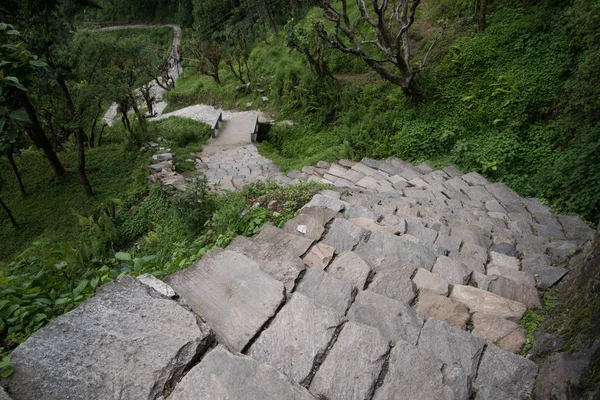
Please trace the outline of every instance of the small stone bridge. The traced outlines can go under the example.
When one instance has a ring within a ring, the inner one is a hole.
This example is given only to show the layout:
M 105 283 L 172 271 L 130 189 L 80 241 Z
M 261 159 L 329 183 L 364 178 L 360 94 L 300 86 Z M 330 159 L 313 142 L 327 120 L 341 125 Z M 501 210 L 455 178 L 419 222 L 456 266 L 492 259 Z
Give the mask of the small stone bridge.
M 94 298 L 43 327 L 12 353 L 14 372 L 4 383 L 12 399 L 257 399 L 327 399 L 331 400 L 398 399 L 529 399 L 534 383 L 538 365 L 519 355 L 526 338 L 518 323 L 528 309 L 541 308 L 538 290 L 550 287 L 569 272 L 560 266 L 593 235 L 593 230 L 577 217 L 553 215 L 539 200 L 521 198 L 503 183 L 491 183 L 477 173 L 464 174 L 453 166 L 439 171 L 426 164 L 414 166 L 399 159 L 325 162 L 284 176 L 270 161 L 260 156 L 249 138 L 227 144 L 224 135 L 209 142 L 197 161 L 198 171 L 206 173 L 213 182 L 230 182 L 235 189 L 252 180 L 274 177 L 287 184 L 314 180 L 330 184 L 332 188 L 317 195 L 281 229 L 266 224 L 254 238 L 236 237 L 226 249 L 213 249 L 190 267 L 160 281 L 152 277 L 122 277 L 101 287 Z

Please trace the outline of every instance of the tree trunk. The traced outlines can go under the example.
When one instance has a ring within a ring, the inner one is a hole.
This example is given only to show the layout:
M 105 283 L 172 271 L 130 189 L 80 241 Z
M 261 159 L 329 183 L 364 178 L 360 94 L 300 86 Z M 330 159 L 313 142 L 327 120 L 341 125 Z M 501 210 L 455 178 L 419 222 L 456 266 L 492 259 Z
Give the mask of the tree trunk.
M 65 81 L 62 77 L 56 77 L 57 81 L 63 92 L 67 106 L 71 115 L 71 120 L 77 127 L 75 132 L 75 136 L 78 154 L 78 172 L 81 184 L 88 198 L 93 196 L 94 194 L 87 176 L 85 168 L 85 153 L 84 130 L 77 116 L 73 100 Z
M 22 195 L 26 195 L 26 193 L 24 185 L 19 171 L 14 160 L 14 157 L 12 152 L 8 152 L 7 157 L 8 158 L 14 173 L 18 182 L 19 187 L 22 194 Z
M 31 122 L 30 129 L 26 129 L 29 136 L 37 148 L 42 150 L 50 163 L 56 175 L 59 177 L 65 176 L 66 172 L 55 152 L 50 142 L 47 138 L 43 129 L 37 117 L 37 112 L 32 104 L 26 94 L 23 94 L 21 98 L 21 102 Z
M 12 224 L 15 228 L 18 228 L 19 227 L 10 210 L 0 197 L 0 206 L 3 208 Z
M 85 160 L 85 150 L 84 135 L 82 129 L 77 129 L 75 136 L 77 145 L 78 157 L 78 172 L 81 184 L 88 198 L 93 197 L 94 194 L 90 183 L 87 176 L 85 168 L 86 161 Z
M 97 146 L 100 147 L 102 146 L 102 139 L 104 130 L 107 125 L 108 124 L 104 123 L 99 134 L 98 138 L 98 142 Z
M 481 0 L 479 15 L 478 31 L 481 32 L 485 29 L 486 21 L 486 16 L 487 0 Z

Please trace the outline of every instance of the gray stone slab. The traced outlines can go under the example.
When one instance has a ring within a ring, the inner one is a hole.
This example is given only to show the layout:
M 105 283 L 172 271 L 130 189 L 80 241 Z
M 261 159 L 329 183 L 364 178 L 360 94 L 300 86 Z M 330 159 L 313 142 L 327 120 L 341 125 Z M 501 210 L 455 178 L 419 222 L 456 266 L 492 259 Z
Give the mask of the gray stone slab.
M 515 322 L 519 322 L 527 310 L 526 306 L 519 302 L 505 298 L 490 292 L 469 286 L 455 285 L 451 291 L 449 297 L 458 300 L 464 304 L 473 312 L 481 312 L 486 314 L 493 315 L 508 319 Z
M 429 318 L 425 323 L 422 329 L 418 344 L 418 348 L 431 354 L 445 363 L 450 365 L 454 364 L 460 366 L 469 379 L 475 378 L 479 361 L 485 344 L 483 340 L 473 336 L 467 332 L 435 318 Z
M 470 172 L 468 173 L 461 176 L 461 177 L 464 181 L 473 186 L 473 185 L 477 185 L 484 186 L 490 184 L 490 182 L 484 177 L 476 172 Z
M 488 258 L 488 254 L 486 248 L 477 245 L 469 242 L 465 242 L 459 252 L 484 264 L 486 263 Z
M 313 396 L 304 388 L 294 382 L 271 366 L 260 363 L 252 358 L 239 354 L 233 354 L 226 350 L 224 346 L 220 345 L 207 354 L 197 366 L 193 367 L 177 385 L 168 400 L 210 400 L 219 399 L 242 400 L 277 400 L 281 399 L 300 400 L 314 400 Z
M 35 333 L 11 353 L 11 361 L 14 372 L 5 382 L 12 398 L 16 400 L 45 399 L 110 399 L 117 398 L 154 399 L 161 394 L 165 385 L 179 379 L 190 362 L 203 354 L 215 340 L 207 325 L 198 321 L 194 315 L 175 302 L 129 276 L 124 276 L 99 288 L 95 297 L 68 313 L 60 316 Z
M 376 223 L 373 219 L 366 218 L 357 218 L 351 218 L 348 220 L 364 229 L 371 231 L 378 231 L 385 232 L 393 234 L 399 234 L 401 233 L 400 229 L 392 227 L 380 225 Z
M 421 268 L 419 268 L 416 273 L 412 279 L 418 289 L 429 289 L 443 296 L 447 296 L 449 291 L 448 282 L 441 278 L 437 274 L 433 273 Z
M 496 252 L 494 251 L 490 251 L 490 260 L 488 264 L 488 269 L 492 266 L 496 266 L 517 271 L 521 270 L 520 269 L 520 262 L 517 257 L 509 256 L 505 254 Z
M 439 256 L 431 271 L 450 284 L 455 285 L 463 285 L 469 282 L 470 276 L 472 271 L 466 265 L 455 259 L 444 256 Z
M 422 224 L 408 223 L 407 227 L 406 232 L 407 233 L 418 238 L 420 243 L 428 245 L 433 245 L 438 235 L 437 231 L 426 227 Z
M 321 304 L 344 314 L 351 304 L 352 298 L 352 287 L 349 283 L 336 278 L 329 274 L 319 269 L 313 268 L 309 268 L 297 286 L 296 291 L 316 301 Z
M 314 240 L 289 233 L 272 225 L 263 225 L 259 233 L 254 237 L 254 241 L 270 243 L 286 250 L 293 255 L 299 257 L 305 254 L 312 244 Z
M 476 384 L 480 387 L 496 388 L 509 394 L 518 399 L 525 400 L 530 398 L 538 368 L 535 363 L 523 357 L 504 351 L 493 345 L 488 345 L 482 358 L 477 377 Z
M 487 236 L 485 236 L 479 232 L 474 231 L 470 229 L 456 228 L 453 227 L 451 231 L 452 235 L 460 237 L 464 242 L 468 242 L 482 247 L 487 249 L 491 246 L 492 242 Z
M 485 203 L 489 201 L 494 200 L 494 197 L 486 190 L 484 186 L 472 186 L 461 189 L 471 200 L 480 202 Z
M 336 278 L 349 283 L 354 288 L 361 290 L 363 289 L 372 268 L 361 258 L 355 253 L 350 250 L 339 255 L 331 264 L 328 268 L 327 271 L 330 275 Z
M 319 221 L 306 214 L 300 214 L 284 224 L 283 230 L 289 233 L 293 234 L 310 239 L 315 240 L 319 240 L 321 237 L 325 229 L 323 224 Z
M 463 253 L 450 253 L 449 257 L 465 265 L 468 269 L 472 271 L 476 271 L 481 273 L 485 273 L 485 263 L 480 259 L 476 258 L 471 255 Z M 462 245 L 466 248 L 466 243 Z
M 523 198 L 521 199 L 527 210 L 532 214 L 551 214 L 551 210 L 538 199 L 536 198 Z
M 513 300 L 522 303 L 529 308 L 536 309 L 541 309 L 541 304 L 538 292 L 537 291 L 534 286 L 524 285 L 518 282 L 503 276 L 498 276 L 498 278 L 491 282 L 488 289 L 489 291 L 507 299 Z
M 463 174 L 457 167 L 453 166 L 451 166 L 444 168 L 443 171 L 452 177 L 462 176 Z
M 435 241 L 435 244 L 442 247 L 450 252 L 458 252 L 462 241 L 461 237 L 449 235 L 443 233 L 439 233 Z
M 377 220 L 379 216 L 374 212 L 370 209 L 359 205 L 350 205 L 343 211 L 343 215 L 347 218 L 351 219 L 356 218 L 366 218 L 374 220 Z
M 578 251 L 580 247 L 577 242 L 573 241 L 555 240 L 547 243 L 547 252 L 551 260 L 552 264 L 557 264 L 562 263 L 566 261 L 570 258 Z
M 369 290 L 379 294 L 399 301 L 406 305 L 410 305 L 416 296 L 415 286 L 409 276 L 406 276 L 406 270 L 394 268 L 387 268 L 385 269 L 378 269 L 372 281 L 368 287 Z
M 353 250 L 360 240 L 367 232 L 366 230 L 358 226 L 347 220 L 339 218 L 335 218 L 331 224 L 327 233 L 322 241 L 322 242 L 335 248 L 336 254 L 340 254 L 346 251 Z
M 375 293 L 369 290 L 359 291 L 347 315 L 349 320 L 377 328 L 387 340 L 394 341 L 398 339 L 402 339 L 416 346 L 423 323 L 423 317 L 416 311 L 412 308 L 398 301 Z
M 379 258 L 386 258 L 389 260 L 401 260 L 406 263 L 429 270 L 430 270 L 435 262 L 436 256 L 432 250 L 425 246 L 405 240 L 401 237 L 381 232 L 372 232 L 368 242 L 360 242 L 354 251 L 373 267 L 373 263 Z
M 489 276 L 477 271 L 473 271 L 469 285 L 473 286 L 482 290 L 487 291 L 491 282 L 497 278 L 497 276 Z
M 479 387 L 476 395 L 474 400 L 519 400 L 519 399 L 500 389 L 495 387 L 482 386 Z
M 269 327 L 261 334 L 249 349 L 248 355 L 264 363 L 272 366 L 289 377 L 295 382 L 301 383 L 310 375 L 316 357 L 325 352 L 336 330 L 344 321 L 343 314 L 332 309 L 321 305 L 315 301 L 299 293 L 294 293 L 291 299 L 280 311 L 276 316 Z
M 0 387 L 0 400 L 11 400 L 11 399 L 2 387 Z
M 225 250 L 215 253 L 209 253 L 191 267 L 167 277 L 166 281 L 194 312 L 204 318 L 213 329 L 219 341 L 233 351 L 241 351 L 260 329 L 267 320 L 273 316 L 285 297 L 284 284 L 261 270 L 258 264 L 242 254 L 229 250 Z
M 351 183 L 356 183 L 365 177 L 365 175 L 357 171 L 350 169 L 345 168 L 337 164 L 332 164 L 329 170 L 329 174 L 353 182 Z
M 456 399 L 454 391 L 448 386 L 444 384 L 444 377 L 442 371 L 443 363 L 431 355 L 400 339 L 395 345 L 390 354 L 389 367 L 382 386 L 377 389 L 373 398 L 375 400 L 387 400 L 400 398 L 404 400 L 421 400 L 425 399 L 448 400 Z
M 529 273 L 495 265 L 488 265 L 487 274 L 491 276 L 493 275 L 505 277 L 523 285 L 532 287 L 536 286 L 536 282 L 534 276 Z
M 515 246 L 512 245 L 508 243 L 500 243 L 498 244 L 494 244 L 489 248 L 490 252 L 494 252 L 506 255 L 507 256 L 514 257 L 518 257 L 519 253 Z
M 299 257 L 293 255 L 286 250 L 273 244 L 250 240 L 242 236 L 238 236 L 228 245 L 227 249 L 237 252 L 246 256 L 258 264 L 260 269 L 279 281 L 283 283 L 288 294 L 293 290 L 298 275 L 305 269 L 305 265 Z
M 546 289 L 554 285 L 564 276 L 569 272 L 567 269 L 559 267 L 555 267 L 543 262 L 538 262 L 534 261 L 539 257 L 531 256 L 526 256 L 522 261 L 523 271 L 533 275 L 536 281 L 537 286 L 542 289 Z
M 335 217 L 338 213 L 338 212 L 326 207 L 303 207 L 300 212 L 300 214 L 309 216 L 319 222 L 320 224 L 325 225 Z
M 376 169 L 374 169 L 360 162 L 354 165 L 351 170 L 358 172 L 377 181 L 386 181 L 389 174 Z
M 361 400 L 369 398 L 379 377 L 385 360 L 385 356 L 390 350 L 389 341 L 385 339 L 377 329 L 351 321 L 345 324 L 334 345 L 316 374 L 310 386 L 310 392 L 318 398 L 324 398 L 332 400 Z
M 327 196 L 320 194 L 316 194 L 311 200 L 310 202 L 306 204 L 303 208 L 316 207 L 325 207 L 330 209 L 336 212 L 340 212 L 345 208 L 346 204 L 340 200 Z
M 520 203 L 521 199 L 519 195 L 505 184 L 500 182 L 498 183 L 494 183 L 486 185 L 486 189 L 497 199 L 504 205 L 506 203 Z
M 576 216 L 558 216 L 559 221 L 563 227 L 566 234 L 569 239 L 574 240 L 581 245 L 587 241 L 593 239 L 594 235 L 594 230 L 587 225 L 580 217 Z

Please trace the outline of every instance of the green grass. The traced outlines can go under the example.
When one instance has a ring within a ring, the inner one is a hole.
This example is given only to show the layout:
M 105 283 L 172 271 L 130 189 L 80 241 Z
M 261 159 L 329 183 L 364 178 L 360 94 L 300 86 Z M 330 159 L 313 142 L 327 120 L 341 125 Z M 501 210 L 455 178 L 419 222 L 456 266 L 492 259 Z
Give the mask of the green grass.
M 169 27 L 162 27 L 160 28 L 136 28 L 122 29 L 103 31 L 97 31 L 93 33 L 97 39 L 105 41 L 114 41 L 130 39 L 136 41 L 140 41 L 143 45 L 149 49 L 160 49 L 164 51 L 170 50 L 172 46 L 173 36 L 173 30 Z
M 144 179 L 146 157 L 124 151 L 122 145 L 110 144 L 100 148 L 88 149 L 86 153 L 88 177 L 95 192 L 96 196 L 88 201 L 80 185 L 77 172 L 77 157 L 75 152 L 58 153 L 68 173 L 62 180 L 57 180 L 43 155 L 38 151 L 28 150 L 16 159 L 27 191 L 27 196 L 21 197 L 14 176 L 8 175 L 9 167 L 6 159 L 0 159 L 0 169 L 7 171 L 7 186 L 1 194 L 20 226 L 19 230 L 13 228 L 4 214 L 0 214 L 0 260 L 8 259 L 37 241 L 46 242 L 58 242 L 69 239 L 77 233 L 78 215 L 88 215 L 96 210 L 104 201 L 121 198 L 126 194 L 128 188 Z

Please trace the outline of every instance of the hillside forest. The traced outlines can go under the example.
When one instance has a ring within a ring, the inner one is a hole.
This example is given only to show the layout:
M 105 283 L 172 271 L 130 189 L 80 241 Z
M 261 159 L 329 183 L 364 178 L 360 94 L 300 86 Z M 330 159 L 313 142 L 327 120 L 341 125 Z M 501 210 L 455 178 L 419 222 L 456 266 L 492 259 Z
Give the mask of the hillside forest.
M 426 162 L 439 169 L 453 164 L 465 171 L 477 171 L 492 181 L 504 182 L 523 196 L 539 198 L 557 213 L 579 215 L 593 226 L 600 222 L 600 2 L 585 0 L 372 0 L 42 0 L 2 0 L 0 8 L 0 356 L 4 356 L 44 324 L 92 296 L 98 286 L 123 274 L 152 273 L 159 278 L 188 266 L 214 246 L 225 246 L 235 235 L 254 235 L 265 221 L 281 226 L 323 186 L 312 183 L 283 188 L 273 183 L 256 183 L 236 193 L 216 193 L 200 175 L 193 187 L 181 193 L 147 185 L 147 167 L 152 156 L 139 150 L 149 141 L 170 149 L 178 158 L 177 171 L 193 175 L 194 165 L 188 154 L 199 152 L 211 133 L 208 124 L 176 117 L 150 122 L 155 102 L 149 83 L 164 87 L 167 112 L 198 104 L 238 110 L 259 109 L 277 120 L 293 120 L 294 124 L 274 124 L 258 150 L 286 172 L 324 160 L 398 157 L 413 163 Z M 167 85 L 169 64 L 179 49 L 184 73 L 172 84 Z M 111 104 L 116 104 L 120 122 L 110 125 L 102 118 Z M 172 24 L 182 27 L 180 48 L 174 49 Z M 136 24 L 153 25 L 144 29 L 101 29 Z M 0 366 L 2 374 L 10 374 L 10 361 L 6 356 Z

